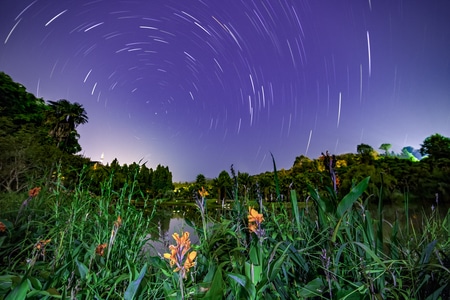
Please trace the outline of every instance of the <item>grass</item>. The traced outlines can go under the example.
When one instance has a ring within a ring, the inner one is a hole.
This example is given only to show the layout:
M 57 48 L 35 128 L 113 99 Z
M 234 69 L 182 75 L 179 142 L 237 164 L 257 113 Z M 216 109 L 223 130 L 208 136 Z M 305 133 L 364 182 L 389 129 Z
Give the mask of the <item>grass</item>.
M 265 299 L 448 299 L 450 295 L 450 216 L 448 212 L 442 217 L 437 206 L 430 214 L 423 213 L 418 220 L 402 222 L 397 217 L 391 222 L 384 222 L 382 198 L 375 210 L 363 195 L 370 179 L 366 178 L 354 187 L 349 194 L 340 198 L 330 189 L 326 192 L 320 192 L 314 187 L 310 188 L 308 203 L 298 201 L 296 192 L 292 189 L 289 203 L 264 204 L 258 198 L 251 201 L 237 195 L 228 209 L 217 219 L 211 219 L 205 211 L 209 201 L 204 191 L 197 199 L 199 221 L 194 226 L 200 238 L 199 244 L 193 244 L 180 232 L 170 259 L 159 256 L 150 256 L 147 250 L 151 221 L 157 211 L 144 200 L 142 207 L 136 208 L 130 195 L 136 195 L 135 186 L 125 186 L 118 192 L 112 191 L 110 180 L 102 184 L 101 195 L 92 195 L 82 182 L 75 190 L 67 190 L 57 181 L 53 187 L 27 199 L 26 205 L 21 205 L 26 196 L 11 193 L 2 200 L 0 235 L 0 299 Z M 248 202 L 254 209 L 250 224 Z M 182 271 L 173 272 L 176 266 L 180 266 Z M 189 263 L 194 258 L 195 266 Z

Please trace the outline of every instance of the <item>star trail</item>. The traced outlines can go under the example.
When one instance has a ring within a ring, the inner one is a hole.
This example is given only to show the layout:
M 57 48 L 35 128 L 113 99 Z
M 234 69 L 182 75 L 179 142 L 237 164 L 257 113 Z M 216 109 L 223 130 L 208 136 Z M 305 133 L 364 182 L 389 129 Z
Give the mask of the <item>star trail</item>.
M 121 164 L 142 161 L 152 168 L 159 164 L 169 166 L 175 181 L 191 181 L 199 174 L 213 178 L 232 164 L 238 171 L 256 174 L 271 170 L 270 152 L 274 155 L 278 167 L 289 169 L 299 154 L 315 158 L 328 149 L 333 154 L 356 152 L 357 144 L 366 143 L 377 149 L 383 143 L 391 143 L 398 153 L 404 145 L 419 148 L 425 138 L 435 132 L 450 137 L 450 3 L 444 0 L 426 1 L 393 1 L 220 0 L 97 0 L 91 1 L 17 0 L 3 2 L 0 17 L 0 69 L 37 96 L 47 100 L 65 99 L 83 104 L 89 117 L 89 123 L 79 127 L 81 154 L 98 161 L 103 152 L 105 163 L 117 158 Z

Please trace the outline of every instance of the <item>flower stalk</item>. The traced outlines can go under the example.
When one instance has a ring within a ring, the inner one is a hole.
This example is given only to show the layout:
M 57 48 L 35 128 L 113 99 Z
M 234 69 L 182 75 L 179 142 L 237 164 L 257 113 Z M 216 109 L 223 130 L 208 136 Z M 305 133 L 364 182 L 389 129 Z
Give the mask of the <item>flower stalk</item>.
M 177 233 L 175 233 L 171 236 L 175 239 L 176 243 L 177 244 L 169 246 L 170 253 L 164 253 L 164 258 L 169 259 L 170 267 L 175 267 L 174 272 L 179 272 L 179 283 L 181 294 L 181 299 L 184 299 L 184 285 L 183 278 L 184 280 L 191 267 L 195 266 L 195 259 L 197 255 L 197 251 L 191 251 L 191 242 L 189 236 L 189 232 L 184 232 L 181 236 Z
M 199 209 L 201 214 L 203 231 L 204 240 L 206 241 L 207 239 L 207 231 L 206 212 L 206 197 L 210 194 L 205 190 L 203 186 L 199 191 L 198 189 L 198 195 L 196 195 L 196 199 L 195 199 L 197 206 Z M 200 195 L 200 198 L 197 196 Z

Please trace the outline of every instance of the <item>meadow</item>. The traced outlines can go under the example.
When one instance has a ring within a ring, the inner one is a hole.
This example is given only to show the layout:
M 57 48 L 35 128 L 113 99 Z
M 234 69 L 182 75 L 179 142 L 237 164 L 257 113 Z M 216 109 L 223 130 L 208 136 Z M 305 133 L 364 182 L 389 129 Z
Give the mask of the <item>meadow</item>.
M 430 212 L 409 217 L 408 198 L 405 194 L 404 209 L 390 214 L 398 217 L 386 222 L 382 197 L 374 201 L 364 194 L 371 178 L 367 177 L 353 186 L 348 194 L 338 198 L 332 189 L 319 192 L 317 188 L 310 187 L 306 199 L 299 199 L 295 190 L 290 191 L 289 202 L 264 202 L 260 199 L 249 199 L 235 187 L 229 208 L 216 219 L 208 215 L 209 192 L 202 188 L 194 196 L 199 221 L 191 223 L 199 238 L 198 243 L 191 243 L 189 233 L 179 232 L 172 236 L 165 255 L 151 255 L 148 249 L 152 219 L 158 212 L 158 201 L 142 197 L 141 205 L 137 208 L 134 199 L 139 191 L 136 184 L 126 184 L 118 191 L 112 189 L 112 177 L 101 184 L 100 194 L 89 192 L 89 186 L 81 179 L 75 188 L 68 190 L 58 181 L 43 189 L 36 187 L 27 193 L 4 194 L 0 216 L 0 299 L 250 299 L 448 299 L 450 295 L 450 218 L 448 212 L 441 212 L 439 205 Z

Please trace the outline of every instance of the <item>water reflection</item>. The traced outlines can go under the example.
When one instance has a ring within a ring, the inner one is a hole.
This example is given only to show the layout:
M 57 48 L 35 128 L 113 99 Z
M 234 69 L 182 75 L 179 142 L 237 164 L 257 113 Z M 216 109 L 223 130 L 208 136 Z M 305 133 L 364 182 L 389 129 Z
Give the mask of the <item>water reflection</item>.
M 146 250 L 151 255 L 161 255 L 167 252 L 170 244 L 174 244 L 175 242 L 172 236 L 175 232 L 180 233 L 186 231 L 190 233 L 191 244 L 198 244 L 199 238 L 196 232 L 195 227 L 201 228 L 201 216 L 197 208 L 193 205 L 186 204 L 173 206 L 160 205 L 157 209 L 151 221 L 152 225 L 149 233 L 147 237 L 151 240 L 148 245 L 149 246 Z M 209 217 L 216 218 L 222 214 L 222 209 L 210 209 Z
M 186 231 L 190 232 L 190 237 L 192 244 L 198 244 L 199 238 L 194 227 L 202 228 L 201 217 L 197 207 L 191 203 L 185 203 L 182 205 L 170 206 L 164 205 L 160 205 L 153 216 L 150 231 L 147 237 L 151 240 L 145 250 L 149 255 L 161 255 L 167 252 L 170 244 L 176 243 L 172 237 L 175 232 L 180 233 Z M 393 221 L 398 220 L 403 226 L 406 222 L 406 216 L 408 216 L 409 221 L 415 228 L 419 230 L 425 219 L 429 218 L 437 207 L 425 206 L 417 204 L 409 206 L 408 214 L 405 213 L 405 208 L 403 204 L 385 204 L 383 211 L 383 229 L 387 235 L 391 234 Z M 217 220 L 224 216 L 228 215 L 230 211 L 220 207 L 210 208 L 208 210 L 208 217 Z M 443 220 L 450 209 L 450 203 L 445 204 L 439 204 L 437 215 Z M 370 209 L 372 217 L 376 219 L 378 214 L 376 204 L 371 204 Z
M 164 255 L 162 254 L 170 251 L 168 249 L 170 244 L 175 244 L 175 240 L 172 238 L 172 234 L 176 232 L 180 234 L 183 232 L 188 231 L 190 234 L 191 244 L 197 244 L 199 240 L 198 236 L 194 228 L 187 224 L 186 220 L 181 217 L 172 217 L 174 218 L 163 219 L 158 222 L 154 228 L 156 231 L 156 235 L 154 232 L 149 234 L 146 238 L 150 238 L 149 246 L 147 250 L 150 255 Z M 163 224 L 168 227 L 163 227 L 162 224 Z

